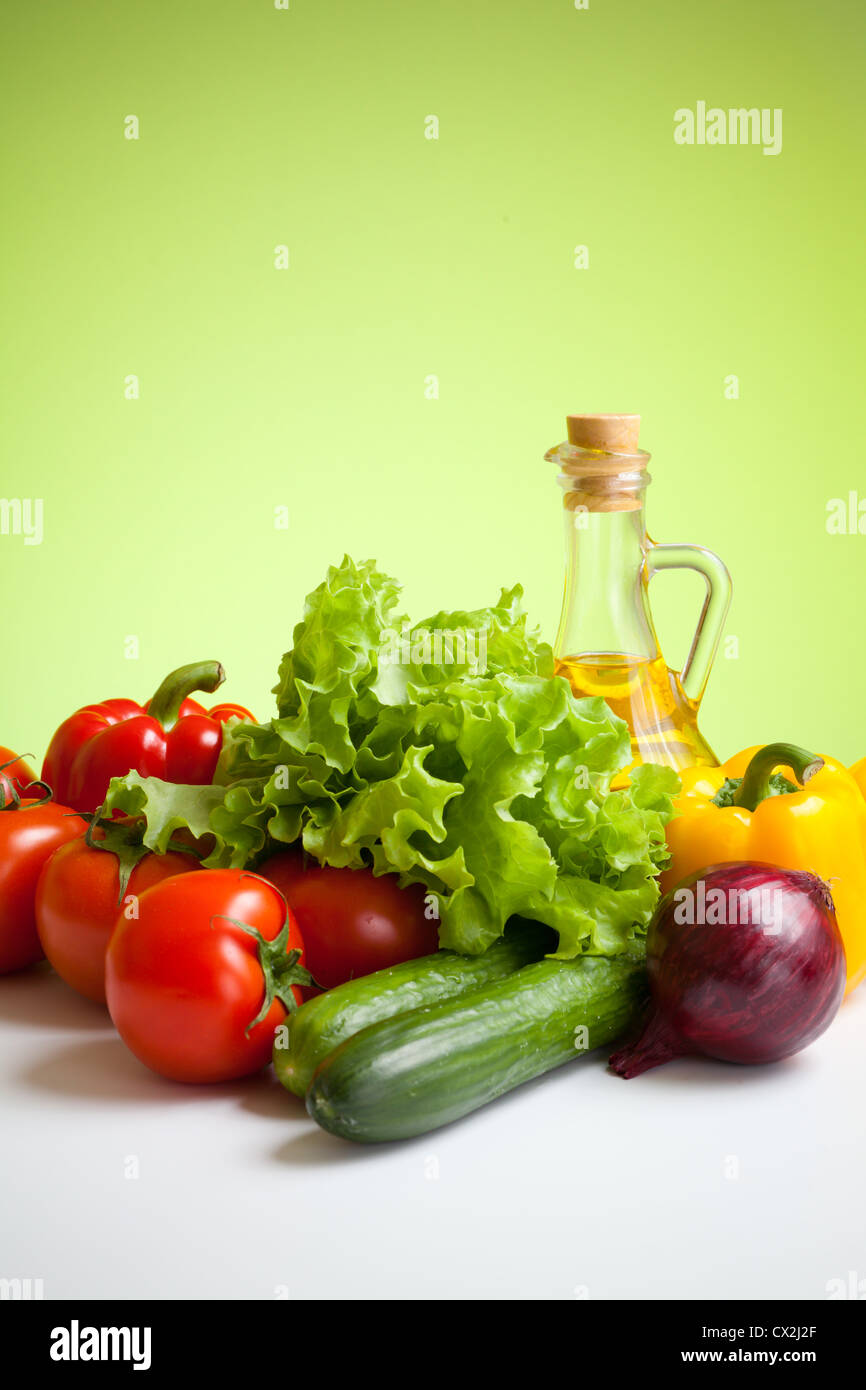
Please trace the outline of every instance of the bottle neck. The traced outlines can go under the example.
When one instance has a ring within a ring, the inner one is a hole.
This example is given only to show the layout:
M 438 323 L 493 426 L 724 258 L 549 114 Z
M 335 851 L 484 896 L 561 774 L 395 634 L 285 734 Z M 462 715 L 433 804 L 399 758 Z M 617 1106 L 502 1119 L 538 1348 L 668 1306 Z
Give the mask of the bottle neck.
M 605 513 L 566 510 L 566 580 L 562 613 L 554 651 L 559 660 L 594 654 L 619 654 L 650 660 L 658 656 L 658 646 L 647 603 L 644 564 L 646 538 L 643 509 Z
M 628 456 L 595 453 L 563 445 L 547 454 L 560 464 L 566 544 L 566 580 L 562 612 L 554 653 L 559 660 L 623 655 L 640 660 L 652 660 L 660 654 L 647 599 L 647 581 L 644 562 L 648 543 L 645 525 L 645 492 L 650 479 L 646 470 L 647 454 Z

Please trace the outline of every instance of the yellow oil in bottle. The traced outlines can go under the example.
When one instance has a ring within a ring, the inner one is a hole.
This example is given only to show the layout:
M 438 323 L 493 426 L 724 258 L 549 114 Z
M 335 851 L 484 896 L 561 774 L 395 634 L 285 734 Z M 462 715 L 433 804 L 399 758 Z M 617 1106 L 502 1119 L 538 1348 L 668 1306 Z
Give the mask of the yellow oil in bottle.
M 697 705 L 690 701 L 683 690 L 677 673 L 669 669 L 661 656 L 643 657 L 619 653 L 600 652 L 562 658 L 556 662 L 556 674 L 567 677 L 576 696 L 599 696 L 630 726 L 633 765 L 644 761 L 664 763 L 677 769 L 698 765 L 716 766 L 719 762 L 697 728 Z M 624 786 L 628 780 L 626 768 L 613 782 L 614 787 Z

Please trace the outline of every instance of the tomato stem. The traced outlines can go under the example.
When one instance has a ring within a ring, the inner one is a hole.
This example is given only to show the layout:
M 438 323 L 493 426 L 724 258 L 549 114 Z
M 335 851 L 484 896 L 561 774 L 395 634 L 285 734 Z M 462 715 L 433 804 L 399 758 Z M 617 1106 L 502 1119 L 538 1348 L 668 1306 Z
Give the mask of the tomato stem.
M 22 762 L 26 759 L 35 757 L 32 753 L 26 753 L 13 756 L 13 757 L 0 764 L 0 772 L 5 771 L 6 768 L 14 766 L 17 763 Z
M 131 874 L 140 862 L 150 854 L 162 855 L 170 852 L 188 854 L 199 862 L 202 856 L 195 848 L 177 841 L 171 835 L 164 847 L 154 848 L 145 843 L 146 821 L 143 816 L 134 816 L 118 819 L 103 816 L 101 807 L 96 813 L 80 813 L 81 818 L 88 822 L 84 838 L 88 848 L 113 854 L 117 861 L 118 869 L 118 907 L 123 903 Z M 94 834 L 99 829 L 102 838 L 96 839 Z
M 310 972 L 298 964 L 302 951 L 295 949 L 287 951 L 290 926 L 290 919 L 287 907 L 285 920 L 278 936 L 271 940 L 266 938 L 255 928 L 248 924 L 224 914 L 215 914 L 215 918 L 223 918 L 253 937 L 258 943 L 258 954 L 264 978 L 264 998 L 258 1014 L 246 1027 L 245 1033 L 248 1037 L 250 1032 L 265 1019 L 274 1001 L 279 999 L 288 1013 L 296 1013 L 298 1006 L 292 987 L 319 987 Z
M 12 779 L 5 779 L 0 786 L 4 799 L 0 805 L 0 811 L 20 810 L 24 811 L 36 808 L 45 804 L 53 799 L 53 790 L 49 785 L 40 779 L 32 781 L 24 788 L 25 796 L 34 788 L 44 788 L 44 794 L 32 800 L 32 804 L 28 806 L 21 806 L 21 796 L 15 783 Z M 7 783 L 9 795 L 7 798 Z

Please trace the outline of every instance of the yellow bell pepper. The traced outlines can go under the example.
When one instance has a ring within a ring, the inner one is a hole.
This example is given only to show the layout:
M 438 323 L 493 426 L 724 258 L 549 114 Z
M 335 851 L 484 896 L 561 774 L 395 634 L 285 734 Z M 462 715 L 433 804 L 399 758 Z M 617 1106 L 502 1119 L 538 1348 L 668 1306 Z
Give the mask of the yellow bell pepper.
M 852 766 L 850 770 L 865 799 L 866 797 L 866 756 Z
M 689 874 L 715 864 L 739 861 L 759 861 L 784 868 L 811 872 L 828 882 L 847 955 L 847 993 L 866 977 L 866 799 L 860 787 L 866 786 L 866 758 L 861 765 L 862 780 L 833 758 L 819 758 L 792 744 L 777 744 L 747 749 L 718 768 L 695 767 L 681 772 L 682 789 L 675 801 L 675 815 L 667 827 L 667 839 L 672 858 L 660 881 L 665 893 Z M 781 773 L 790 769 L 801 786 L 797 786 Z

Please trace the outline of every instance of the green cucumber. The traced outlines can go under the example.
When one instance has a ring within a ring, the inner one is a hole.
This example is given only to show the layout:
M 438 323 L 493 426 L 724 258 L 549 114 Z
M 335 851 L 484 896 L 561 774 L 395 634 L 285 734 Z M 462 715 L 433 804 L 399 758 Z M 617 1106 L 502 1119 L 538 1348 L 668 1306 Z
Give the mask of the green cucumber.
M 375 1023 L 345 1041 L 320 1064 L 307 1094 L 307 1112 L 324 1130 L 361 1143 L 414 1137 L 458 1119 L 518 1085 L 564 1063 L 584 1051 L 609 1043 L 635 1021 L 647 996 L 644 961 L 628 956 L 609 958 L 583 956 L 572 961 L 542 960 L 473 992 Z
M 441 951 L 350 981 L 308 1001 L 287 1021 L 286 1029 L 277 1032 L 273 1057 L 276 1074 L 287 1090 L 304 1097 L 316 1068 L 344 1040 L 370 1025 L 421 1006 L 460 995 L 507 976 L 555 948 L 556 934 L 540 924 L 516 918 L 509 923 L 505 935 L 480 956 L 465 956 L 449 951 Z

